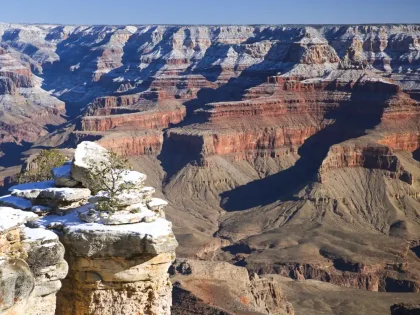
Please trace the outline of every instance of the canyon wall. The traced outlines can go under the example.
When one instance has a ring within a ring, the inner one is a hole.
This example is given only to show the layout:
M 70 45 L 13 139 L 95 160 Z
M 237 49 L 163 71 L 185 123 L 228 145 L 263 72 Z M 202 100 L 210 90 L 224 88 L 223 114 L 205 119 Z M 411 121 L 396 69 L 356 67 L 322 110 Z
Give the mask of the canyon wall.
M 420 29 L 418 25 L 262 26 L 77 26 L 0 24 L 2 59 L 0 90 L 7 99 L 13 100 L 41 94 L 27 92 L 37 89 L 48 94 L 47 107 L 57 99 L 66 104 L 67 123 L 42 125 L 49 130 L 40 138 L 21 136 L 25 128 L 34 128 L 32 124 L 0 126 L 15 138 L 17 143 L 36 142 L 34 147 L 53 146 L 72 149 L 83 140 L 92 140 L 131 158 L 139 170 L 152 173 L 149 179 L 169 204 L 167 213 L 179 241 L 178 253 L 185 257 L 227 261 L 261 274 L 276 273 L 296 279 L 315 279 L 372 291 L 418 291 L 420 269 L 416 247 L 420 238 L 420 223 L 418 215 L 420 185 L 419 159 L 420 109 Z M 3 72 L 13 68 L 13 74 Z

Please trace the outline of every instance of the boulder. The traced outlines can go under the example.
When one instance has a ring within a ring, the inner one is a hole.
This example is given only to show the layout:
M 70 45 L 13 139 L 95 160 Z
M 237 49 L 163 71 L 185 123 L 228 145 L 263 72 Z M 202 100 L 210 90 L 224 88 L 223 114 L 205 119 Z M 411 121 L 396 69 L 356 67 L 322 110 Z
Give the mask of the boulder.
M 92 169 L 92 166 L 102 161 L 106 161 L 107 158 L 108 150 L 93 142 L 85 141 L 80 143 L 77 147 L 75 151 L 73 160 L 71 166 L 71 175 L 74 180 L 81 182 L 83 186 L 89 188 L 91 185 L 89 178 L 89 173 Z
M 139 204 L 145 204 L 148 199 L 152 196 L 155 191 L 154 187 L 145 187 L 137 190 L 132 190 L 118 194 L 114 198 L 118 205 L 118 207 L 124 207 Z M 110 200 L 109 193 L 104 191 L 100 191 L 94 196 L 88 199 L 90 203 L 94 203 L 102 201 L 106 201 Z
M 141 187 L 146 179 L 148 177 L 144 174 L 136 171 L 126 170 L 122 173 L 120 184 L 130 183 L 136 187 Z
M 150 210 L 154 211 L 158 211 L 156 212 L 163 210 L 164 207 L 168 205 L 168 202 L 162 199 L 158 198 L 152 198 L 151 200 L 147 202 L 147 206 Z
M 9 188 L 8 191 L 11 192 L 15 191 L 40 190 L 55 187 L 53 179 L 48 181 L 34 182 L 33 182 L 15 185 Z
M 0 260 L 0 314 L 9 309 L 15 305 L 18 301 L 27 300 L 34 288 L 35 284 L 35 280 L 27 263 L 21 259 L 17 259 L 13 260 Z
M 11 229 L 15 228 L 29 221 L 32 221 L 38 219 L 37 215 L 33 213 L 19 210 L 8 207 L 0 207 L 0 234 L 6 232 Z
M 94 142 L 84 141 L 77 146 L 71 168 L 71 175 L 74 180 L 81 182 L 83 186 L 92 189 L 96 186 L 91 182 L 89 175 L 93 167 L 98 165 L 98 163 L 107 161 L 109 151 Z M 128 170 L 124 170 L 121 175 L 121 178 L 116 185 L 121 185 L 125 183 L 130 183 L 136 186 L 141 186 L 144 182 L 146 178 L 146 175 L 135 171 Z M 109 182 L 113 179 L 109 178 Z
M 54 182 L 55 181 L 45 181 L 41 182 L 34 182 L 16 185 L 9 188 L 9 192 L 10 191 L 12 196 L 28 199 L 36 199 L 39 195 L 42 190 L 55 187 Z
M 140 189 L 139 192 L 141 194 L 142 198 L 147 200 L 151 198 L 155 192 L 155 189 L 152 187 L 144 187 Z
M 28 220 L 33 220 L 39 218 L 36 214 L 10 208 L 0 208 L 0 215 L 2 219 L 0 225 L 0 314 L 54 314 L 55 306 L 55 294 L 61 287 L 61 279 L 65 278 L 68 272 L 68 266 L 64 258 L 64 246 L 60 243 L 57 234 L 39 227 L 34 229 L 22 226 L 28 224 Z
M 69 162 L 59 167 L 55 168 L 52 169 L 52 175 L 54 179 L 56 187 L 69 187 L 71 188 L 76 186 L 80 184 L 81 183 L 77 181 L 72 178 L 71 173 L 71 163 Z
M 42 276 L 52 271 L 56 270 L 56 264 L 64 263 L 64 246 L 59 242 L 58 237 L 54 232 L 40 228 L 25 228 L 23 231 L 24 238 L 22 242 L 27 250 L 28 256 L 26 260 L 32 271 L 36 277 Z M 63 279 L 67 273 L 67 268 L 61 273 L 64 273 Z M 50 280 L 48 276 L 48 281 Z
M 81 220 L 88 223 L 92 223 L 99 222 L 101 219 L 99 215 L 100 213 L 97 211 L 93 209 L 87 209 L 89 210 L 81 211 L 78 213 L 80 220 Z

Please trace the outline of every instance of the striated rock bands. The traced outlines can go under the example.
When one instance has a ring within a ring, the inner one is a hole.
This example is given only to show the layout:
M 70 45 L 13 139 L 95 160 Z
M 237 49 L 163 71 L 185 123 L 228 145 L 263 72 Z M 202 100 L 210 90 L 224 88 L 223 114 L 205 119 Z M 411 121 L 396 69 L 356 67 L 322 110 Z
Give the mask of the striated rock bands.
M 38 145 L 72 147 L 84 141 L 93 141 L 130 157 L 138 169 L 147 169 L 156 192 L 170 201 L 166 215 L 174 222 L 174 230 L 181 245 L 177 250 L 179 256 L 230 262 L 261 274 L 274 273 L 296 279 L 314 279 L 363 290 L 417 292 L 419 288 L 418 242 L 420 238 L 419 206 L 420 196 L 419 149 L 420 112 L 419 25 L 297 26 L 108 26 L 0 25 L 1 45 L 1 92 L 10 105 L 0 123 L 4 142 L 34 141 L 47 120 L 59 124 L 60 105 L 39 109 L 39 104 L 55 104 L 54 97 L 66 102 L 68 114 L 76 118 L 40 140 Z M 150 190 L 127 198 L 119 207 L 120 215 L 105 215 L 92 208 L 80 208 L 80 219 L 107 230 L 71 231 L 57 218 L 56 226 L 75 237 L 68 240 L 71 244 L 80 238 L 99 243 L 101 234 L 122 223 L 138 224 L 142 227 L 164 221 L 163 201 L 154 199 Z M 220 284 L 207 280 L 203 290 L 198 281 L 188 287 L 178 286 L 180 294 L 188 301 L 197 301 L 198 309 L 181 307 L 178 311 L 235 312 L 246 304 L 255 306 L 255 295 L 262 304 L 272 308 L 277 302 L 263 301 L 262 296 L 278 295 L 277 288 L 265 282 L 253 293 L 231 293 L 237 297 L 244 297 L 233 311 L 227 305 L 214 305 L 206 290 L 223 300 L 225 294 L 217 295 Z M 90 185 L 86 180 L 87 168 L 80 165 L 55 175 L 57 185 Z M 99 287 L 89 287 L 87 279 L 100 271 L 74 269 L 75 273 L 92 272 L 82 282 L 70 281 L 86 294 L 74 299 L 94 310 L 92 298 L 100 293 Z M 120 279 L 116 271 L 99 275 L 108 281 L 102 300 L 108 299 L 115 288 L 128 289 L 111 279 Z M 4 204 L 33 209 L 33 201 L 16 195 L 0 198 Z M 142 248 L 148 245 L 157 257 L 167 249 L 134 233 L 135 243 Z M 74 204 L 57 202 L 51 211 L 62 213 L 89 203 L 83 199 Z M 80 241 L 84 258 L 95 249 Z M 26 105 L 24 119 L 14 111 L 23 101 Z M 110 265 L 116 264 L 106 257 L 88 257 L 89 263 L 96 259 Z M 94 200 L 110 198 L 99 191 Z M 38 124 L 28 123 L 27 117 L 37 117 Z M 68 296 L 72 296 L 71 285 L 66 285 Z M 125 256 L 128 265 L 138 263 Z M 121 301 L 115 307 L 128 307 Z M 104 247 L 109 254 L 114 247 Z M 53 94 L 46 97 L 44 88 Z

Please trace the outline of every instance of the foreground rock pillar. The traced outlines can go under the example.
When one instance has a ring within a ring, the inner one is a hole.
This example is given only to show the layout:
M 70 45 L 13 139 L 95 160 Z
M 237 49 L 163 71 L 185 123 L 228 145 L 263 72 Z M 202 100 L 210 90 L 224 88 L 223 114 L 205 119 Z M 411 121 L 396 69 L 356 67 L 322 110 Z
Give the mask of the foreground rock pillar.
M 64 247 L 58 240 L 57 235 L 50 231 L 42 229 L 23 227 L 27 221 L 36 220 L 38 216 L 32 213 L 0 206 L 0 314 L 9 315 L 23 314 L 38 315 L 54 315 L 56 308 L 56 293 L 61 287 L 61 279 L 67 275 L 67 264 L 64 260 Z
M 63 286 L 58 295 L 57 314 L 64 315 L 101 314 L 146 314 L 161 315 L 170 314 L 172 302 L 172 287 L 169 278 L 168 269 L 175 257 L 175 250 L 177 243 L 171 229 L 171 223 L 162 218 L 153 222 L 114 226 L 110 226 L 95 224 L 82 224 L 66 227 L 62 239 L 66 249 L 66 258 L 69 264 L 69 275 L 63 282 Z

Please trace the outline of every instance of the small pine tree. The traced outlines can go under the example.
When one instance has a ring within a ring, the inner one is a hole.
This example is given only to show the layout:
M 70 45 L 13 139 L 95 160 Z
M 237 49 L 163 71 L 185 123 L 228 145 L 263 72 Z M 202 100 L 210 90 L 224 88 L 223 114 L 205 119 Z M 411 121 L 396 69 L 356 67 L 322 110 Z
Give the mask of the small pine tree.
M 132 169 L 127 159 L 120 156 L 114 152 L 109 151 L 104 159 L 100 161 L 91 161 L 89 176 L 89 180 L 91 184 L 90 187 L 93 193 L 98 193 L 99 191 L 103 191 L 107 192 L 108 196 L 107 200 L 100 201 L 95 204 L 95 209 L 99 211 L 110 212 L 115 212 L 119 205 L 116 196 L 123 193 L 129 192 L 135 188 L 136 188 L 133 182 L 124 182 L 124 177 L 127 171 Z
M 67 159 L 65 155 L 60 152 L 56 149 L 45 149 L 41 151 L 31 163 L 34 166 L 29 169 L 23 170 L 17 175 L 17 182 L 20 183 L 36 182 L 41 181 L 51 180 L 52 178 L 51 170 L 56 167 L 61 166 Z

